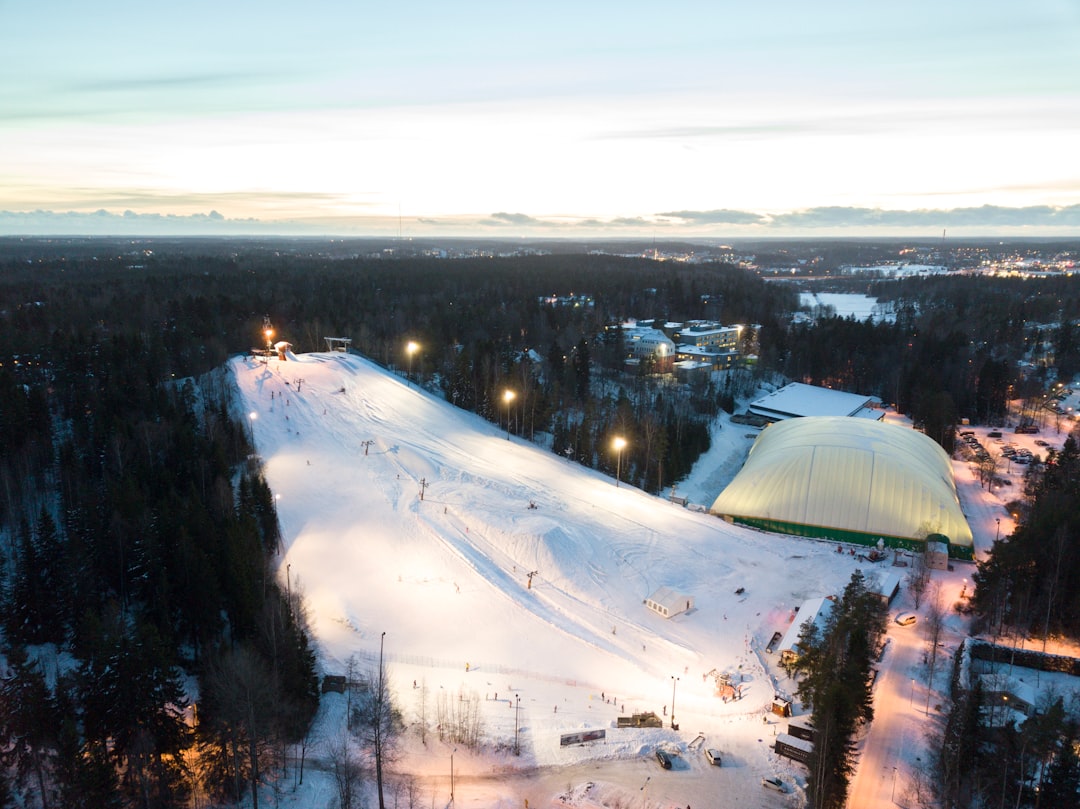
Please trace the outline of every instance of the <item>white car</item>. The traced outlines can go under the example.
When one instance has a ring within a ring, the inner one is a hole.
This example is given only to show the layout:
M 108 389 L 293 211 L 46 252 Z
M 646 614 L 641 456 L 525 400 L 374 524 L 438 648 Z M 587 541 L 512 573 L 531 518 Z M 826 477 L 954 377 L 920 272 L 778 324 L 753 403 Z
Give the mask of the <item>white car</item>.
M 776 777 L 763 777 L 761 783 L 764 788 L 773 790 L 782 793 L 786 792 L 786 788 L 784 782 L 780 779 Z
M 897 615 L 896 620 L 895 618 L 896 623 L 902 626 L 909 626 L 915 624 L 917 621 L 917 616 L 913 613 L 905 612 Z
M 722 763 L 722 755 L 720 750 L 705 748 L 704 754 L 709 763 L 720 767 Z

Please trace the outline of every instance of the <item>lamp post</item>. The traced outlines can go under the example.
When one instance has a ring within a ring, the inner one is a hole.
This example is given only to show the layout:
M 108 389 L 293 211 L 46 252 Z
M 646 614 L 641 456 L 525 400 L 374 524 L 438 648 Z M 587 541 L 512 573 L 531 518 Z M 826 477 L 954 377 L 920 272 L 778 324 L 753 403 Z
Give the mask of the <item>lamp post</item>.
M 999 541 L 1000 533 L 1000 518 L 995 518 L 996 526 L 995 542 Z
M 378 693 L 376 702 L 377 708 L 377 714 L 375 724 L 375 735 L 374 733 L 377 777 L 377 789 L 379 809 L 385 809 L 383 788 L 382 755 L 381 745 L 384 716 L 384 696 L 385 692 L 384 683 L 383 650 L 386 631 L 382 631 L 380 639 L 379 675 Z
M 450 761 L 451 765 L 450 774 L 450 786 L 451 788 L 450 801 L 452 805 L 454 802 L 454 766 L 453 759 L 456 752 L 456 747 L 451 750 Z
M 248 414 L 249 422 L 249 442 L 254 449 L 253 426 L 253 422 L 258 419 L 258 414 L 256 411 L 252 411 Z
M 617 487 L 619 486 L 621 474 L 621 457 L 622 451 L 625 447 L 627 442 L 622 436 L 614 438 L 613 442 L 613 446 L 617 454 Z
M 406 350 L 408 358 L 408 368 L 407 383 L 411 385 L 411 378 L 414 354 L 419 350 L 419 344 L 414 341 L 409 341 L 406 346 Z
M 519 736 L 519 728 L 518 715 L 520 707 L 520 695 L 515 695 L 516 699 L 515 712 L 515 755 L 520 755 Z
M 514 391 L 508 389 L 504 391 L 503 398 L 506 405 L 506 420 L 507 440 L 510 440 L 510 412 L 511 404 L 516 397 L 516 395 Z
M 675 708 L 675 691 L 677 683 L 680 678 L 674 675 L 671 676 L 673 687 L 672 705 L 671 724 L 672 729 L 679 729 L 676 723 Z

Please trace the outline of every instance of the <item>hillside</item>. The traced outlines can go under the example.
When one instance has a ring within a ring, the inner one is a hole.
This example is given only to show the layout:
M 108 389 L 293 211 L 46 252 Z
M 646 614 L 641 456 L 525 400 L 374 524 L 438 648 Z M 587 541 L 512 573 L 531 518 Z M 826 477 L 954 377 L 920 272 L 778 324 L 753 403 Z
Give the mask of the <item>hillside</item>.
M 856 562 L 828 545 L 748 531 L 649 495 L 515 439 L 473 414 L 462 412 L 360 357 L 336 353 L 295 356 L 292 361 L 236 359 L 231 364 L 278 509 L 285 542 L 279 573 L 304 594 L 325 672 L 343 673 L 350 655 L 368 664 L 378 656 L 382 632 L 393 687 L 407 722 L 418 720 L 413 684 L 483 698 L 486 733 L 494 745 L 515 735 L 509 690 L 520 696 L 521 757 L 500 760 L 499 767 L 524 769 L 644 753 L 663 740 L 685 748 L 689 726 L 732 750 L 746 769 L 741 778 L 761 798 L 755 775 L 772 774 L 776 760 L 763 743 L 748 747 L 740 740 L 761 731 L 762 708 L 773 699 L 776 684 L 762 663 L 767 639 L 788 627 L 795 607 L 808 597 L 838 592 L 848 580 Z M 665 715 L 674 692 L 682 732 L 614 730 L 615 716 L 646 710 Z M 690 612 L 667 620 L 645 609 L 642 600 L 664 585 L 694 598 Z M 609 728 L 606 744 L 560 749 L 558 734 L 585 727 Z M 726 702 L 714 695 L 714 669 L 743 681 L 743 700 Z M 405 755 L 397 769 L 422 775 L 432 769 L 431 758 Z M 446 751 L 437 754 L 436 773 L 447 773 Z M 472 766 L 488 773 L 490 761 L 472 761 Z M 695 758 L 699 778 L 713 775 Z M 471 766 L 462 752 L 457 767 Z M 644 775 L 656 775 L 655 761 Z

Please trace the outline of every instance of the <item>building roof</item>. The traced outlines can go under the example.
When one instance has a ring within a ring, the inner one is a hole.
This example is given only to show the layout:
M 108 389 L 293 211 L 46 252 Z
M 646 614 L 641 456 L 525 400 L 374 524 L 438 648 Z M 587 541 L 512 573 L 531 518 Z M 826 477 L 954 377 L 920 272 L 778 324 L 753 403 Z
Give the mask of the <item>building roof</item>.
M 825 597 L 817 597 L 804 601 L 778 647 L 781 654 L 786 652 L 798 654 L 798 641 L 804 624 L 810 622 L 822 629 L 831 612 L 833 605 L 833 601 Z
M 923 540 L 930 534 L 941 534 L 953 545 L 972 548 L 972 533 L 959 506 L 949 457 L 935 442 L 922 433 L 882 422 L 842 417 L 809 417 L 776 422 L 764 429 L 755 442 L 742 469 L 712 504 L 711 512 L 734 520 L 780 532 L 872 543 L 875 538 Z
M 791 383 L 749 404 L 749 409 L 751 413 L 775 420 L 815 416 L 856 416 L 882 419 L 883 411 L 874 407 L 877 401 L 874 397 L 858 394 L 848 393 L 801 383 Z

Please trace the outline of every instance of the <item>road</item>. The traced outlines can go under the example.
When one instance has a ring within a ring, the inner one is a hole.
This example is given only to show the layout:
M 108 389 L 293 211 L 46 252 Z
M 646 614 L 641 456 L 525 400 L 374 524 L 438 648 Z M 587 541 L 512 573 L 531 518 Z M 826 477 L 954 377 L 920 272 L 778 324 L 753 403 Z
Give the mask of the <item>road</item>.
M 912 759 L 915 746 L 921 742 L 925 720 L 926 688 L 909 674 L 916 670 L 920 661 L 923 647 L 921 624 L 903 628 L 890 620 L 886 651 L 878 668 L 879 672 L 875 686 L 875 718 L 859 746 L 859 760 L 856 775 L 852 782 L 848 802 L 848 806 L 869 809 L 890 807 L 902 795 L 910 775 L 908 759 Z

